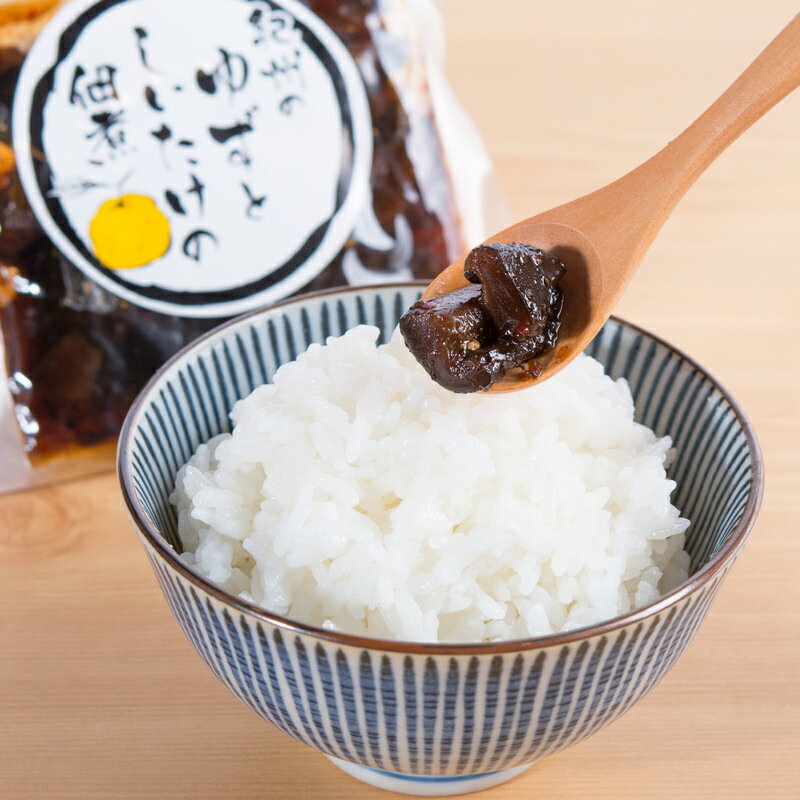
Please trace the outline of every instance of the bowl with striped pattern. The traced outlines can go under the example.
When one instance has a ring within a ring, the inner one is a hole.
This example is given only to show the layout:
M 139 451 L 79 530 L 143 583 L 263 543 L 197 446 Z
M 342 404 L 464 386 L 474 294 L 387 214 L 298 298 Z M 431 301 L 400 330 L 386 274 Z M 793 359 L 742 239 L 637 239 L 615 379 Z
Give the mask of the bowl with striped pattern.
M 655 602 L 604 623 L 539 638 L 494 643 L 434 644 L 377 640 L 325 630 L 273 614 L 219 588 L 181 561 L 175 513 L 168 500 L 177 471 L 201 443 L 230 428 L 229 413 L 234 404 L 310 345 L 362 323 L 377 325 L 385 342 L 402 312 L 421 295 L 421 283 L 344 289 L 296 298 L 223 324 L 179 353 L 154 376 L 132 407 L 121 434 L 117 457 L 120 485 L 131 518 L 167 602 L 192 646 L 225 686 L 247 706 L 288 735 L 324 753 L 345 772 L 376 786 L 408 794 L 442 796 L 480 790 L 512 778 L 543 757 L 577 742 L 615 720 L 654 687 L 677 660 L 697 630 L 756 519 L 763 485 L 762 461 L 753 430 L 735 401 L 703 368 L 666 342 L 624 321 L 611 318 L 587 350 L 613 375 L 629 380 L 640 422 L 673 439 L 676 455 L 668 473 L 678 484 L 672 501 L 691 521 L 686 546 L 691 558 L 690 579 Z

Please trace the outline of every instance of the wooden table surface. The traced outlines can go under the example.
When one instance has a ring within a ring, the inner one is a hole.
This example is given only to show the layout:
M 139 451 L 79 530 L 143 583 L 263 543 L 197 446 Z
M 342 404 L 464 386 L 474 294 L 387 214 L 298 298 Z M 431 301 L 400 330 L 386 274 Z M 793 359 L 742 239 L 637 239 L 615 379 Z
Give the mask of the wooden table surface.
M 648 798 L 800 798 L 800 554 L 798 477 L 800 460 L 800 277 L 800 93 L 782 103 L 738 142 L 707 172 L 669 220 L 619 307 L 619 313 L 674 342 L 714 372 L 741 402 L 755 425 L 766 457 L 767 490 L 758 524 L 697 638 L 661 685 L 623 718 L 579 746 L 543 761 L 518 780 L 485 793 L 490 798 Z M 387 795 L 351 780 L 318 755 L 273 729 L 239 704 L 200 661 L 172 618 L 127 521 L 112 474 L 0 499 L 0 797 L 6 800 L 117 799 L 379 798 Z M 485 137 L 515 218 L 556 205 L 612 180 L 653 153 L 709 104 L 798 10 L 790 0 L 606 1 L 445 0 L 451 82 Z

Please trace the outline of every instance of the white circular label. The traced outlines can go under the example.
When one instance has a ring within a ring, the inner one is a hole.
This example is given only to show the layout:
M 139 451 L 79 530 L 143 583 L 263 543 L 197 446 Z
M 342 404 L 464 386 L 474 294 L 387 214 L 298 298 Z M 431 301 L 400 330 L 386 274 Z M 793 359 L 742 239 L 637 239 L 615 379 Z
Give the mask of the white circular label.
M 36 40 L 21 69 L 13 107 L 13 139 L 20 177 L 30 205 L 47 235 L 72 263 L 98 284 L 132 303 L 161 312 L 196 317 L 230 316 L 286 297 L 320 273 L 342 248 L 368 198 L 372 145 L 371 119 L 365 89 L 353 59 L 335 34 L 300 2 L 288 0 L 75 0 L 61 9 Z

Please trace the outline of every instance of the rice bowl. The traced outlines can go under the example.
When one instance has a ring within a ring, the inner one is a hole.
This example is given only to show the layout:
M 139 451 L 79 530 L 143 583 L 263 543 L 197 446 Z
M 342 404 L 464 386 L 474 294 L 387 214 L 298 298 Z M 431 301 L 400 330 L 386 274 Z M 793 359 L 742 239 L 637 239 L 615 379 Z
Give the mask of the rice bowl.
M 354 635 L 313 625 L 270 611 L 221 587 L 185 561 L 175 507 L 169 502 L 178 472 L 203 443 L 231 430 L 229 414 L 235 403 L 274 378 L 277 369 L 310 345 L 364 323 L 377 325 L 386 342 L 404 309 L 419 298 L 420 283 L 339 290 L 297 298 L 227 323 L 178 354 L 155 375 L 128 415 L 117 450 L 120 485 L 130 516 L 168 605 L 189 642 L 216 677 L 244 704 L 287 735 L 330 757 L 335 765 L 368 784 L 402 792 L 416 786 L 430 794 L 460 794 L 504 783 L 534 762 L 575 743 L 610 724 L 659 683 L 693 639 L 753 527 L 763 492 L 763 463 L 753 430 L 737 403 L 702 366 L 657 336 L 612 317 L 587 350 L 613 378 L 626 378 L 636 404 L 636 419 L 674 443 L 668 477 L 675 481 L 674 503 L 690 521 L 683 546 L 691 558 L 688 580 L 651 603 L 603 622 L 549 635 L 501 641 L 428 643 Z

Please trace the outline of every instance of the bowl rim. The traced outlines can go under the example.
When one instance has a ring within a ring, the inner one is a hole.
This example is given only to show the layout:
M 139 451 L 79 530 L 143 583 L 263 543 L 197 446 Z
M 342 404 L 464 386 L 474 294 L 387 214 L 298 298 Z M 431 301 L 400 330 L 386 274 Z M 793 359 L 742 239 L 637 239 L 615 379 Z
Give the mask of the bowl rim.
M 338 287 L 297 295 L 225 321 L 183 347 L 157 370 L 137 396 L 127 414 L 119 435 L 116 463 L 118 480 L 130 520 L 140 536 L 158 556 L 190 583 L 219 602 L 282 631 L 309 636 L 342 646 L 397 653 L 448 656 L 491 655 L 558 647 L 612 633 L 630 625 L 641 623 L 699 591 L 731 564 L 742 548 L 754 524 L 762 501 L 764 485 L 763 456 L 753 427 L 739 404 L 722 383 L 696 361 L 673 344 L 637 325 L 612 314 L 610 320 L 657 343 L 675 354 L 715 387 L 729 405 L 741 427 L 753 460 L 751 488 L 742 516 L 726 542 L 707 563 L 685 581 L 653 602 L 602 622 L 544 636 L 488 642 L 432 643 L 377 638 L 328 630 L 274 613 L 226 591 L 189 567 L 147 517 L 134 489 L 129 454 L 136 423 L 148 399 L 164 376 L 192 353 L 223 337 L 232 328 L 246 325 L 252 320 L 286 306 L 301 304 L 310 300 L 344 294 L 358 294 L 366 290 L 399 290 L 427 286 L 429 281 L 413 281 Z

